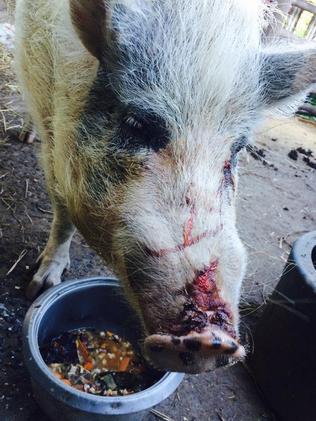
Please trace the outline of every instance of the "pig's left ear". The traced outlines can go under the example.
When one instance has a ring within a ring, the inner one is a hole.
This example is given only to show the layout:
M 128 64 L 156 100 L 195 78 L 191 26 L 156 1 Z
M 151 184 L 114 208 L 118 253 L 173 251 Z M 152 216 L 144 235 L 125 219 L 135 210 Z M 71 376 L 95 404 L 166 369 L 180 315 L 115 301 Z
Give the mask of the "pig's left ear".
M 300 51 L 262 53 L 262 60 L 261 80 L 262 84 L 262 101 L 264 105 L 273 107 L 288 101 L 290 102 L 292 98 L 309 90 L 312 85 L 316 83 L 316 47 Z
M 100 61 L 104 58 L 105 51 L 107 46 L 107 13 L 108 13 L 105 0 L 69 0 L 71 17 L 72 22 L 79 37 L 88 51 Z

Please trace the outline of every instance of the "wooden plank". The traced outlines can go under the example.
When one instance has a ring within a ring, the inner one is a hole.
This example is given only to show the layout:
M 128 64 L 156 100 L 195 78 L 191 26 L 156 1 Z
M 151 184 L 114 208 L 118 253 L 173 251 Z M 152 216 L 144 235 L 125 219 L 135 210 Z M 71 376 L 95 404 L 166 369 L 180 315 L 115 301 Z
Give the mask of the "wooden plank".
M 308 11 L 313 14 L 316 14 L 316 6 L 303 0 L 294 0 L 293 2 L 293 6 L 300 8 L 300 9 Z
M 290 31 L 290 32 L 294 32 L 296 28 L 298 22 L 303 12 L 302 9 L 301 9 L 297 7 L 293 7 L 290 12 L 288 21 L 286 29 Z
M 309 40 L 313 40 L 316 36 L 316 15 L 314 15 L 308 27 L 306 37 Z

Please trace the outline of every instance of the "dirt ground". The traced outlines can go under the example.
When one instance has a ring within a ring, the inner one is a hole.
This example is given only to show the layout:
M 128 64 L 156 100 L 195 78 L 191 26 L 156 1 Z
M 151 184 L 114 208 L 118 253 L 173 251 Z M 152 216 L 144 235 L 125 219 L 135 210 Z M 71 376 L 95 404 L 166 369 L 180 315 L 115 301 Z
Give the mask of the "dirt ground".
M 7 421 L 43 421 L 47 419 L 33 399 L 28 375 L 24 367 L 21 348 L 21 326 L 29 304 L 24 296 L 24 290 L 31 276 L 33 265 L 47 238 L 52 217 L 49 200 L 45 191 L 43 175 L 36 158 L 40 145 L 38 141 L 29 145 L 21 142 L 17 136 L 20 130 L 22 116 L 16 86 L 10 66 L 10 55 L 4 56 L 4 50 L 0 50 L 2 57 L 0 68 L 0 419 Z M 299 147 L 312 150 L 316 158 L 316 128 L 295 119 L 274 119 L 267 120 L 257 131 L 257 149 L 252 153 L 244 154 L 240 162 L 240 175 L 238 207 L 238 224 L 241 236 L 248 250 L 248 271 L 244 283 L 241 305 L 242 327 L 251 342 L 251 333 L 261 312 L 262 307 L 275 286 L 288 256 L 291 243 L 303 233 L 316 229 L 316 171 L 303 160 L 305 154 L 299 153 L 295 161 L 288 156 L 290 151 Z M 177 393 L 155 408 L 175 421 L 228 421 L 239 420 L 248 421 L 271 420 L 276 419 L 262 399 L 245 365 L 240 365 L 197 376 L 186 376 Z M 66 278 L 78 278 L 83 276 L 106 275 L 107 271 L 100 260 L 86 245 L 80 236 L 76 234 L 71 249 L 72 267 Z M 157 416 L 150 414 L 145 421 L 158 420 Z

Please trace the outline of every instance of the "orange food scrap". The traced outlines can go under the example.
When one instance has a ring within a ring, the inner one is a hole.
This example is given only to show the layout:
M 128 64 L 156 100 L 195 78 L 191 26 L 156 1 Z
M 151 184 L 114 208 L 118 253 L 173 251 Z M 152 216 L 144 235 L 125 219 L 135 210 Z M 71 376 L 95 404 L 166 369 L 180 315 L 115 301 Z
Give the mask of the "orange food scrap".
M 130 362 L 130 358 L 128 357 L 124 357 L 122 361 L 120 361 L 119 370 L 120 372 L 124 372 L 126 371 L 128 367 Z
M 63 378 L 62 374 L 58 373 L 60 372 L 52 371 L 53 374 L 59 379 L 63 379 Z
M 86 347 L 82 341 L 78 338 L 77 340 L 76 338 L 76 344 L 77 348 L 82 356 L 85 362 L 90 362 L 90 355 Z
M 89 371 L 91 371 L 94 367 L 93 363 L 91 361 L 87 361 L 84 365 L 84 368 Z

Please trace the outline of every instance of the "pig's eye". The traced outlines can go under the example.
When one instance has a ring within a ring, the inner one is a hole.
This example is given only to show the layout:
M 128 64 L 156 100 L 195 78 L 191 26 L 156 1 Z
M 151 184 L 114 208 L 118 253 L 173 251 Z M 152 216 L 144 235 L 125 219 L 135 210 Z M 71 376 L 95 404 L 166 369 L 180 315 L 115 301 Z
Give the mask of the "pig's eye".
M 119 127 L 120 147 L 134 151 L 142 148 L 151 149 L 157 152 L 168 144 L 170 137 L 169 132 L 163 120 L 158 116 L 146 113 L 136 113 L 130 112 L 123 116 L 121 125 Z

